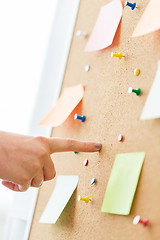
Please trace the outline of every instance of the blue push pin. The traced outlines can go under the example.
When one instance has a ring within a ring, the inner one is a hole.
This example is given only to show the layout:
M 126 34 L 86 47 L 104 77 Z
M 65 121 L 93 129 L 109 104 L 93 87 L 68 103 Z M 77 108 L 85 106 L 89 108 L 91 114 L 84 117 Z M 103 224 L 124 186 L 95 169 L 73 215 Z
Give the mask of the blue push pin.
M 131 3 L 127 1 L 125 2 L 125 6 L 128 6 L 132 9 L 130 10 L 134 10 L 136 7 L 136 3 Z
M 81 122 L 84 122 L 85 120 L 85 115 L 79 116 L 77 115 L 79 114 L 75 114 L 74 117 L 75 121 L 77 119 L 81 120 Z
M 94 177 L 91 181 L 91 185 L 95 184 L 96 180 Z

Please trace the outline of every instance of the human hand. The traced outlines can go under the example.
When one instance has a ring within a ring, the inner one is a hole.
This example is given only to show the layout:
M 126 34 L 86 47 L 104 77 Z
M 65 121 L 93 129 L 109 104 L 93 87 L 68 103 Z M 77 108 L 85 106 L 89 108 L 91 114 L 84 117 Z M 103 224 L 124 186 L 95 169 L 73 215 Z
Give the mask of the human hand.
M 83 142 L 71 139 L 54 138 L 36 137 L 26 136 L 8 133 L 4 132 L 0 132 L 0 178 L 4 179 L 2 182 L 3 185 L 12 190 L 17 191 L 26 191 L 30 186 L 35 187 L 40 187 L 44 181 L 52 180 L 55 177 L 56 173 L 54 165 L 50 155 L 56 152 L 74 151 L 81 152 L 96 152 L 101 150 L 101 144 L 93 142 Z

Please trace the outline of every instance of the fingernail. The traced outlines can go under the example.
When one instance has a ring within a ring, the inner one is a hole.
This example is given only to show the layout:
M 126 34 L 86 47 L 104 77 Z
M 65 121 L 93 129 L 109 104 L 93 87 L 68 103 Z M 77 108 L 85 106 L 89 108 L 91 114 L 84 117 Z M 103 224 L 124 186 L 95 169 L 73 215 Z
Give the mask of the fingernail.
M 99 150 L 100 151 L 102 147 L 102 144 L 98 143 L 97 143 L 93 146 L 97 149 L 95 150 Z

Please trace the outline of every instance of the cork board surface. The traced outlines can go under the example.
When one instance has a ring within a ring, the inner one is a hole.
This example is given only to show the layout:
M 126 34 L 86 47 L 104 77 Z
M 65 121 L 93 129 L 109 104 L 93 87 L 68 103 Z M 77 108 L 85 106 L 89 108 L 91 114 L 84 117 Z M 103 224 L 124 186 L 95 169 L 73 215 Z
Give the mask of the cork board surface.
M 75 175 L 79 175 L 80 179 L 77 189 L 55 225 L 49 224 L 40 224 L 39 220 L 42 213 L 54 188 L 55 180 L 43 184 L 40 191 L 30 234 L 30 240 L 54 240 L 76 240 L 81 239 L 100 240 L 104 239 L 113 240 L 144 240 L 160 240 L 160 142 L 160 119 L 144 121 L 139 120 L 145 102 L 156 73 L 157 67 L 157 63 L 160 58 L 160 31 L 137 38 L 131 38 L 134 29 L 144 11 L 145 7 L 149 0 L 136 0 L 138 8 L 132 11 L 128 8 L 124 8 L 122 21 L 115 40 L 112 46 L 102 51 L 91 53 L 86 53 L 83 51 L 87 41 L 81 38 L 77 38 L 75 33 L 79 29 L 90 33 L 95 23 L 101 6 L 107 4 L 110 0 L 81 0 L 79 11 L 72 42 L 62 89 L 71 86 L 81 83 L 86 86 L 84 98 L 75 111 L 66 122 L 61 126 L 53 129 L 53 136 L 58 137 L 74 138 L 79 140 L 98 141 L 102 143 L 103 147 L 100 153 L 80 153 L 76 155 L 73 153 L 63 153 L 53 154 L 53 159 L 56 168 L 57 174 Z M 126 216 L 112 215 L 100 212 L 106 188 L 115 158 L 116 153 L 145 151 L 146 155 L 140 179 L 134 200 L 130 215 Z M 144 218 L 149 218 L 151 225 L 145 228 L 141 225 L 133 226 L 132 221 L 135 215 L 140 215 Z M 142 95 L 138 97 L 134 94 L 129 95 L 127 91 L 129 86 L 136 88 L 140 87 L 143 91 Z M 78 121 L 74 121 L 73 118 L 75 112 L 85 114 L 87 119 L 84 123 Z M 117 58 L 111 59 L 110 55 L 112 51 L 119 52 L 121 50 L 126 57 L 120 61 Z M 79 194 L 83 196 L 89 195 L 92 200 L 87 206 L 84 202 L 78 202 L 77 199 Z M 141 71 L 139 77 L 135 77 L 133 72 L 136 67 L 139 67 Z M 124 134 L 124 139 L 123 143 L 118 142 L 117 138 L 120 133 Z M 97 184 L 93 186 L 89 183 L 94 176 L 97 180 Z M 86 63 L 92 67 L 87 74 L 84 70 Z M 89 165 L 85 168 L 82 163 L 86 157 L 89 161 Z

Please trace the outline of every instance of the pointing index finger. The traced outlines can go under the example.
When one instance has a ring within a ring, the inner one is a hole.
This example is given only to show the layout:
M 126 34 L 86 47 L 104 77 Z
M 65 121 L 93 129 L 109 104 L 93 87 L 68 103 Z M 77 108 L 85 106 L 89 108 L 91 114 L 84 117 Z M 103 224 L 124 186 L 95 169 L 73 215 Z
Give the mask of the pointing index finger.
M 48 138 L 49 148 L 50 146 L 50 151 L 51 153 L 58 152 L 74 151 L 79 152 L 97 152 L 101 150 L 102 144 L 94 142 L 85 142 L 72 139 L 56 138 Z

